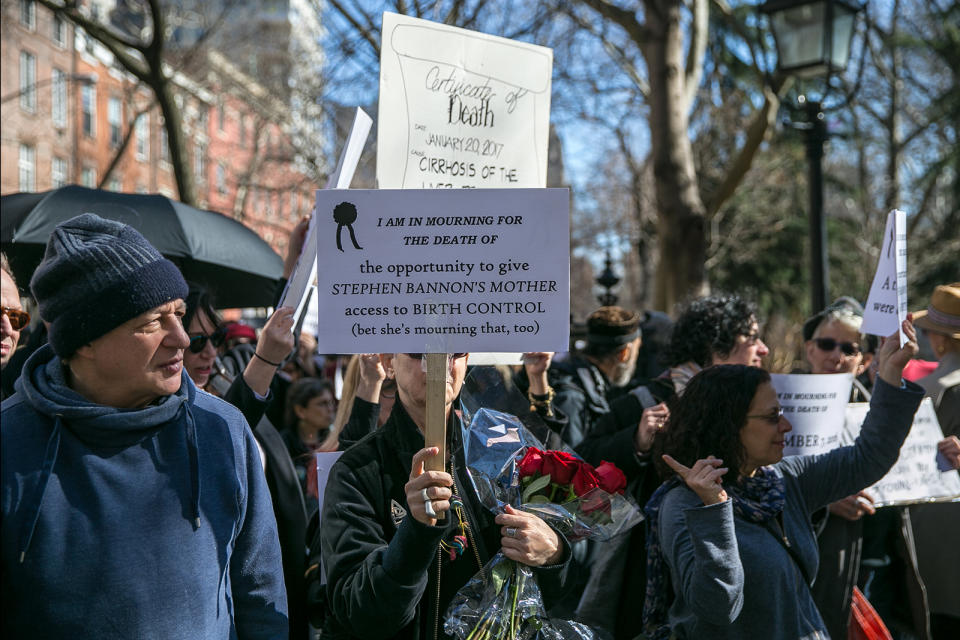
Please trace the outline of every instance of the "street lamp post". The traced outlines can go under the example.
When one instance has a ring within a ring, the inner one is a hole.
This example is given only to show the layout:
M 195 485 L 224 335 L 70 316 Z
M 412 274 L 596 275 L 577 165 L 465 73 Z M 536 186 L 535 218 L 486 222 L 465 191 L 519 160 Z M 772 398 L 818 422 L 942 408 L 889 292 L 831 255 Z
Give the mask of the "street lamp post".
M 596 282 L 604 288 L 604 292 L 598 295 L 598 300 L 602 306 L 615 306 L 618 300 L 618 296 L 611 291 L 620 282 L 620 278 L 613 272 L 611 255 L 608 249 L 605 258 L 605 267 L 601 275 L 596 278 Z
M 801 78 L 827 76 L 825 86 L 829 87 L 829 75 L 844 70 L 849 59 L 856 15 L 862 6 L 842 0 L 769 0 L 759 9 L 768 15 L 778 53 L 778 67 L 780 71 Z M 806 152 L 809 163 L 809 212 L 811 264 L 811 313 L 826 307 L 829 290 L 829 268 L 827 245 L 827 234 L 823 209 L 822 161 L 824 145 L 828 137 L 821 101 L 808 99 L 806 95 L 799 95 L 798 102 L 805 115 L 805 121 L 791 124 L 805 133 Z

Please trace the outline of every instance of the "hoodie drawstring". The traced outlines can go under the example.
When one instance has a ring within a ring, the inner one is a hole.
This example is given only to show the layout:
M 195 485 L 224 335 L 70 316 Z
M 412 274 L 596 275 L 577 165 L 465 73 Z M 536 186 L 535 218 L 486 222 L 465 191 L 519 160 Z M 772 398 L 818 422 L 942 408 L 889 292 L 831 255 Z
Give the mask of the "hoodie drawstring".
M 201 525 L 200 512 L 200 495 L 201 489 L 200 478 L 198 441 L 195 421 L 192 412 L 188 403 L 184 403 L 186 421 L 186 436 L 190 460 L 191 472 L 191 479 L 193 498 L 193 513 L 195 530 L 199 529 Z
M 47 487 L 59 454 L 61 438 L 61 417 L 57 414 L 46 448 L 35 498 L 33 502 L 32 512 L 28 512 L 25 519 L 27 525 L 21 536 L 21 550 L 18 561 L 22 564 L 29 548 L 40 516 L 40 511 Z

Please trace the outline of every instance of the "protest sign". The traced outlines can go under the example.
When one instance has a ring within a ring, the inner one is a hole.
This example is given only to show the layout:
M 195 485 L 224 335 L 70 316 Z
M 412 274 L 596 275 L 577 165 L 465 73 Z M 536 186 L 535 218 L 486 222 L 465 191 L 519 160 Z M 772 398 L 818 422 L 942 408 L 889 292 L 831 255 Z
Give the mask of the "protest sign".
M 342 454 L 342 450 L 332 452 L 315 452 L 314 455 L 318 502 L 317 519 L 317 530 L 319 530 L 322 518 L 322 514 L 325 492 L 332 467 Z M 321 561 L 321 575 L 325 575 L 322 565 L 322 558 Z
M 552 53 L 550 49 L 387 12 L 383 14 L 378 131 L 377 177 L 379 188 L 545 187 L 546 179 L 552 64 Z
M 887 336 L 899 330 L 901 347 L 908 341 L 900 328 L 907 314 L 907 249 L 905 212 L 893 209 L 888 215 L 883 241 L 875 275 L 865 307 L 861 332 L 882 336 Z
M 900 450 L 900 455 L 894 467 L 878 482 L 866 490 L 873 497 L 875 506 L 880 506 L 960 499 L 960 476 L 955 470 L 943 471 L 937 468 L 937 443 L 944 438 L 930 398 L 925 398 L 916 413 L 910 432 Z M 843 445 L 852 444 L 860 432 L 863 421 L 869 409 L 869 405 L 865 403 L 850 403 L 846 410 L 846 419 L 841 441 Z
M 565 189 L 488 189 L 480 190 L 379 190 L 317 191 L 318 233 L 318 286 L 320 299 L 319 352 L 324 353 L 519 351 L 554 351 L 567 349 L 569 329 L 569 192 Z
M 784 455 L 803 455 L 823 453 L 838 446 L 845 419 L 845 410 L 850 396 L 853 379 L 852 374 L 771 374 L 771 382 L 777 393 L 780 404 L 793 429 L 785 435 Z
M 319 312 L 316 295 L 306 295 L 316 279 L 316 210 L 311 213 L 311 218 L 300 255 L 277 306 L 291 306 L 295 308 L 295 318 L 302 318 L 306 307 L 307 318 L 299 323 L 314 336 L 316 329 L 315 319 Z M 372 123 L 371 119 L 362 109 L 357 108 L 349 137 L 341 152 L 337 167 L 328 180 L 325 189 L 348 189 L 353 177 Z

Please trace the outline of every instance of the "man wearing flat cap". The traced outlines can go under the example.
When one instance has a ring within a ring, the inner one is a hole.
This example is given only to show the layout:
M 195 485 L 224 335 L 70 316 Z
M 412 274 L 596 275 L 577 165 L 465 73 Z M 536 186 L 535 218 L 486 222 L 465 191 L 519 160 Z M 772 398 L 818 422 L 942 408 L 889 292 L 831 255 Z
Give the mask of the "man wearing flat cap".
M 57 226 L 30 284 L 43 320 L 49 324 L 49 343 L 28 358 L 13 396 L 2 403 L 2 499 L 2 571 L 3 607 L 0 633 L 3 637 L 176 638 L 287 638 L 287 612 L 276 526 L 255 440 L 238 409 L 197 389 L 183 370 L 183 353 L 189 342 L 181 322 L 187 288 L 181 273 L 132 227 L 87 213 Z
M 641 342 L 640 315 L 617 306 L 604 306 L 593 312 L 587 319 L 586 347 L 568 361 L 551 365 L 550 373 L 551 387 L 555 388 L 555 406 L 568 417 L 569 423 L 561 435 L 568 445 L 575 447 L 588 435 L 599 418 L 610 411 L 609 401 L 623 391 L 633 378 Z

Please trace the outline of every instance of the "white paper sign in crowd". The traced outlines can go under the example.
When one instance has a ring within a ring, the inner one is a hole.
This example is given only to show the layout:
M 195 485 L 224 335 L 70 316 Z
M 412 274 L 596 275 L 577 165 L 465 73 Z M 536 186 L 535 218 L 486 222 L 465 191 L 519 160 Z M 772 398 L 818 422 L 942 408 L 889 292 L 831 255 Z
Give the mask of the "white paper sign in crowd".
M 926 397 L 915 415 L 911 430 L 901 449 L 899 458 L 894 466 L 882 479 L 867 490 L 877 505 L 903 504 L 960 498 L 960 475 L 954 470 L 942 471 L 937 468 L 937 443 L 944 438 L 931 401 Z M 843 430 L 842 445 L 852 444 L 859 433 L 869 407 L 867 403 L 850 403 L 846 410 L 846 423 Z
M 318 291 L 320 298 L 319 353 L 510 351 L 563 351 L 569 347 L 569 191 L 565 189 L 485 189 L 481 190 L 381 190 L 317 191 Z
M 314 211 L 304 240 L 304 244 L 300 255 L 277 306 L 295 306 L 295 318 L 300 318 L 304 311 L 304 307 L 308 305 L 307 314 L 302 323 L 301 329 L 312 335 L 316 334 L 316 319 L 319 312 L 317 294 L 307 295 L 316 279 L 316 212 Z M 328 180 L 325 189 L 348 189 L 352 180 L 372 124 L 371 118 L 362 109 L 357 108 L 349 136 L 341 152 L 337 167 Z
M 546 178 L 553 50 L 533 45 L 386 12 L 383 17 L 378 132 L 377 179 L 379 188 L 545 187 Z
M 883 241 L 875 275 L 864 310 L 864 317 L 861 332 L 881 336 L 887 336 L 899 330 L 902 322 L 907 317 L 907 255 L 906 216 L 903 211 L 893 210 L 888 215 Z M 900 340 L 901 346 L 906 343 L 906 336 L 900 330 Z
M 771 380 L 786 418 L 790 421 L 793 428 L 785 437 L 784 455 L 803 455 L 823 453 L 838 446 L 845 420 L 845 410 L 849 400 L 853 379 L 852 374 L 771 374 Z

